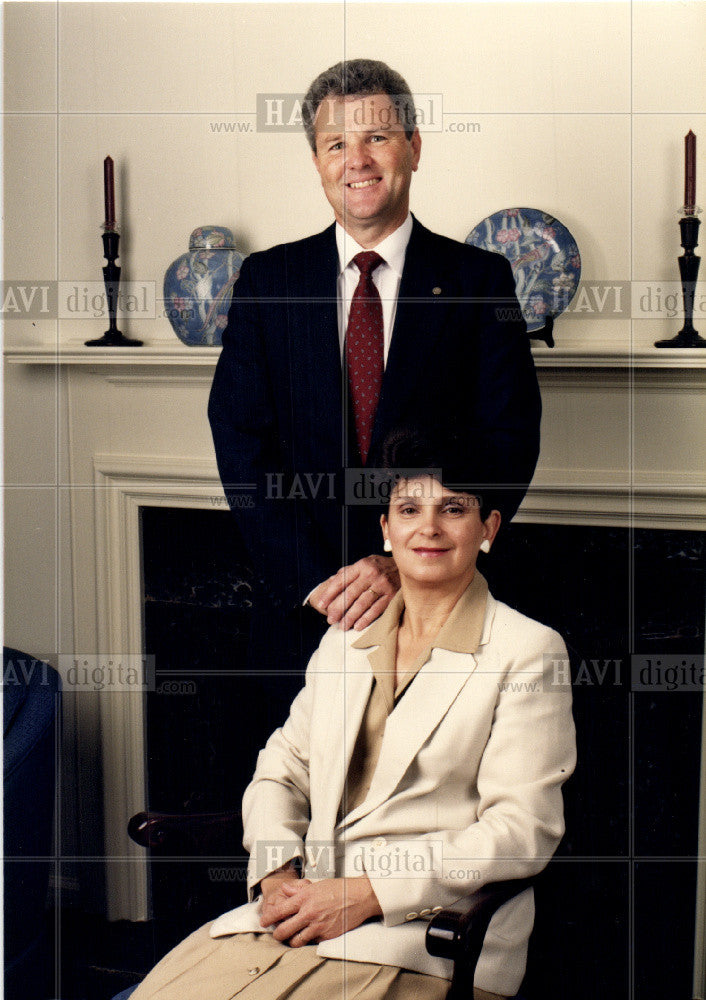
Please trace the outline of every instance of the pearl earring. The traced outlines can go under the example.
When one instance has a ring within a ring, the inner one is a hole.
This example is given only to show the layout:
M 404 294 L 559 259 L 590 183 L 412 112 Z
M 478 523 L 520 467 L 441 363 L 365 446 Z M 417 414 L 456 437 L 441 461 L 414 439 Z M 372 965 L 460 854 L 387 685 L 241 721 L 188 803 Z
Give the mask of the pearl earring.
M 384 551 L 388 553 L 392 551 L 392 546 L 390 541 L 389 538 L 385 538 L 383 546 Z
M 489 539 L 484 539 L 480 546 L 480 550 L 485 553 L 489 553 L 491 546 Z

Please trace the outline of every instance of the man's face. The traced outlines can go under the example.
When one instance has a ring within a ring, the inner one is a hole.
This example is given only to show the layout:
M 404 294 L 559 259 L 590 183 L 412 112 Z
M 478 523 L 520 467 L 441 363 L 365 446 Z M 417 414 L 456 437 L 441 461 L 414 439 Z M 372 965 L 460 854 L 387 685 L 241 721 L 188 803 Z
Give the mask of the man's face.
M 409 211 L 409 191 L 412 175 L 419 163 L 421 138 L 417 130 L 408 141 L 393 103 L 386 94 L 368 96 L 327 98 L 319 107 L 315 120 L 316 152 L 313 156 L 326 196 L 333 209 L 337 221 L 365 248 L 374 246 L 397 229 L 404 221 Z

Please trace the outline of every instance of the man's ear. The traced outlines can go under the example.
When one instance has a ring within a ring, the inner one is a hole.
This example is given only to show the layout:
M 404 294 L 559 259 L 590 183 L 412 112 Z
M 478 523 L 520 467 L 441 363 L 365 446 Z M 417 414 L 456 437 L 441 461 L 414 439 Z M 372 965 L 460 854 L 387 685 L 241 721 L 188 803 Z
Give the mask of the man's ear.
M 419 129 L 415 128 L 414 132 L 410 140 L 412 147 L 413 155 L 412 170 L 416 171 L 418 168 L 421 152 L 421 142 L 422 144 L 421 136 Z
M 311 154 L 313 163 L 318 173 L 320 174 L 320 167 L 318 158 L 316 152 L 312 150 Z

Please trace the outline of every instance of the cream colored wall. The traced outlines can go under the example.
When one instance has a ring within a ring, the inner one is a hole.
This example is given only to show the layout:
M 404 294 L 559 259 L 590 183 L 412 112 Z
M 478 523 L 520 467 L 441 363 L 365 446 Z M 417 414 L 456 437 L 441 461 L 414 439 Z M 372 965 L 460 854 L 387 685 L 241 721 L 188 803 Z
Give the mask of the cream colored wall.
M 330 220 L 301 134 L 264 135 L 254 131 L 256 93 L 264 91 L 302 91 L 319 68 L 350 54 L 373 53 L 401 69 L 418 92 L 442 93 L 446 131 L 425 133 L 422 165 L 413 186 L 413 210 L 431 227 L 460 239 L 485 215 L 511 203 L 538 206 L 559 216 L 577 236 L 586 280 L 675 280 L 677 242 L 676 211 L 682 201 L 682 137 L 689 127 L 705 136 L 706 83 L 699 67 L 706 38 L 703 7 L 700 3 L 518 3 L 444 4 L 10 4 L 5 9 L 8 76 L 6 108 L 19 113 L 8 120 L 7 194 L 10 210 L 8 238 L 7 276 L 45 275 L 56 260 L 60 279 L 80 283 L 101 278 L 99 227 L 103 217 L 101 162 L 108 152 L 115 158 L 125 276 L 160 284 L 167 264 L 185 249 L 191 228 L 208 221 L 233 226 L 244 249 L 256 249 L 309 232 Z M 563 342 L 616 339 L 628 349 L 632 327 L 627 320 L 563 318 L 557 332 Z M 161 318 L 133 322 L 132 333 L 147 338 L 172 338 L 168 322 Z M 665 319 L 635 324 L 636 344 L 670 333 L 674 323 Z M 9 338 L 42 339 L 48 329 L 11 324 Z M 213 122 L 250 123 L 251 134 L 214 133 Z M 78 323 L 80 336 L 103 332 L 100 319 Z M 449 132 L 460 122 L 480 125 L 476 133 Z M 78 335 L 76 322 L 61 327 L 62 339 Z
M 479 219 L 504 206 L 527 205 L 548 210 L 567 224 L 580 244 L 585 280 L 667 282 L 677 279 L 677 211 L 683 200 L 683 136 L 690 127 L 699 135 L 698 190 L 706 203 L 706 80 L 699 70 L 706 41 L 706 9 L 701 2 L 657 3 L 261 4 L 39 3 L 5 4 L 4 277 L 32 283 L 56 278 L 80 285 L 101 279 L 102 161 L 108 153 L 115 159 L 123 277 L 161 285 L 165 269 L 187 246 L 189 231 L 203 222 L 229 225 L 246 252 L 313 232 L 331 221 L 302 134 L 257 134 L 254 109 L 258 92 L 302 92 L 319 70 L 344 57 L 368 55 L 386 60 L 405 75 L 416 92 L 442 94 L 445 131 L 424 133 L 422 163 L 413 183 L 412 208 L 427 226 L 462 240 Z M 90 518 L 91 467 L 67 468 L 65 372 L 10 364 L 5 377 L 6 452 L 5 641 L 49 658 L 73 650 L 74 624 L 69 537 L 69 499 Z M 668 409 L 656 388 L 635 397 L 548 385 L 543 473 L 577 464 L 627 482 L 635 454 L 641 471 L 694 478 L 706 467 L 698 389 L 676 393 Z M 584 319 L 568 316 L 557 321 L 558 344 L 619 344 L 627 351 L 677 331 L 675 320 Z M 84 339 L 104 332 L 104 320 L 61 321 L 51 319 L 6 323 L 5 343 L 28 345 Z M 98 710 L 83 696 L 80 723 L 68 713 L 69 738 L 93 745 L 99 728 Z M 125 332 L 149 341 L 173 342 L 168 320 L 158 317 L 122 325 Z M 98 842 L 89 817 L 99 813 L 86 799 L 77 844 Z M 251 133 L 218 133 L 216 122 L 251 124 Z M 78 604 L 95 581 L 75 581 Z M 479 123 L 475 133 L 452 131 L 460 123 Z M 68 775 L 90 795 L 91 780 Z M 206 437 L 205 412 L 196 437 Z

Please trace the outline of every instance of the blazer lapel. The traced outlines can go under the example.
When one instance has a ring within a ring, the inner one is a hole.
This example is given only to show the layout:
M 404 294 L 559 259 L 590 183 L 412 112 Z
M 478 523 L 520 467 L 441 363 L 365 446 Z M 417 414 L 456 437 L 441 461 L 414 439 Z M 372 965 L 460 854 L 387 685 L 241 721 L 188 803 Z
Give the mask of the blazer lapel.
M 472 654 L 454 652 L 436 648 L 428 662 L 422 667 L 414 680 L 409 686 L 387 720 L 380 755 L 371 787 L 365 802 L 352 811 L 341 823 L 341 828 L 351 825 L 384 803 L 392 794 L 419 750 L 442 719 L 476 667 L 476 659 Z
M 367 651 L 348 646 L 343 652 L 344 669 L 340 672 L 329 716 L 329 722 L 322 746 L 326 756 L 326 775 L 322 781 L 312 785 L 312 796 L 315 788 L 319 797 L 320 810 L 315 808 L 312 801 L 312 816 L 321 816 L 320 831 L 328 831 L 327 835 L 334 830 L 352 755 L 372 686 L 373 674 L 367 655 Z M 310 831 L 310 837 L 314 837 L 314 832 Z

